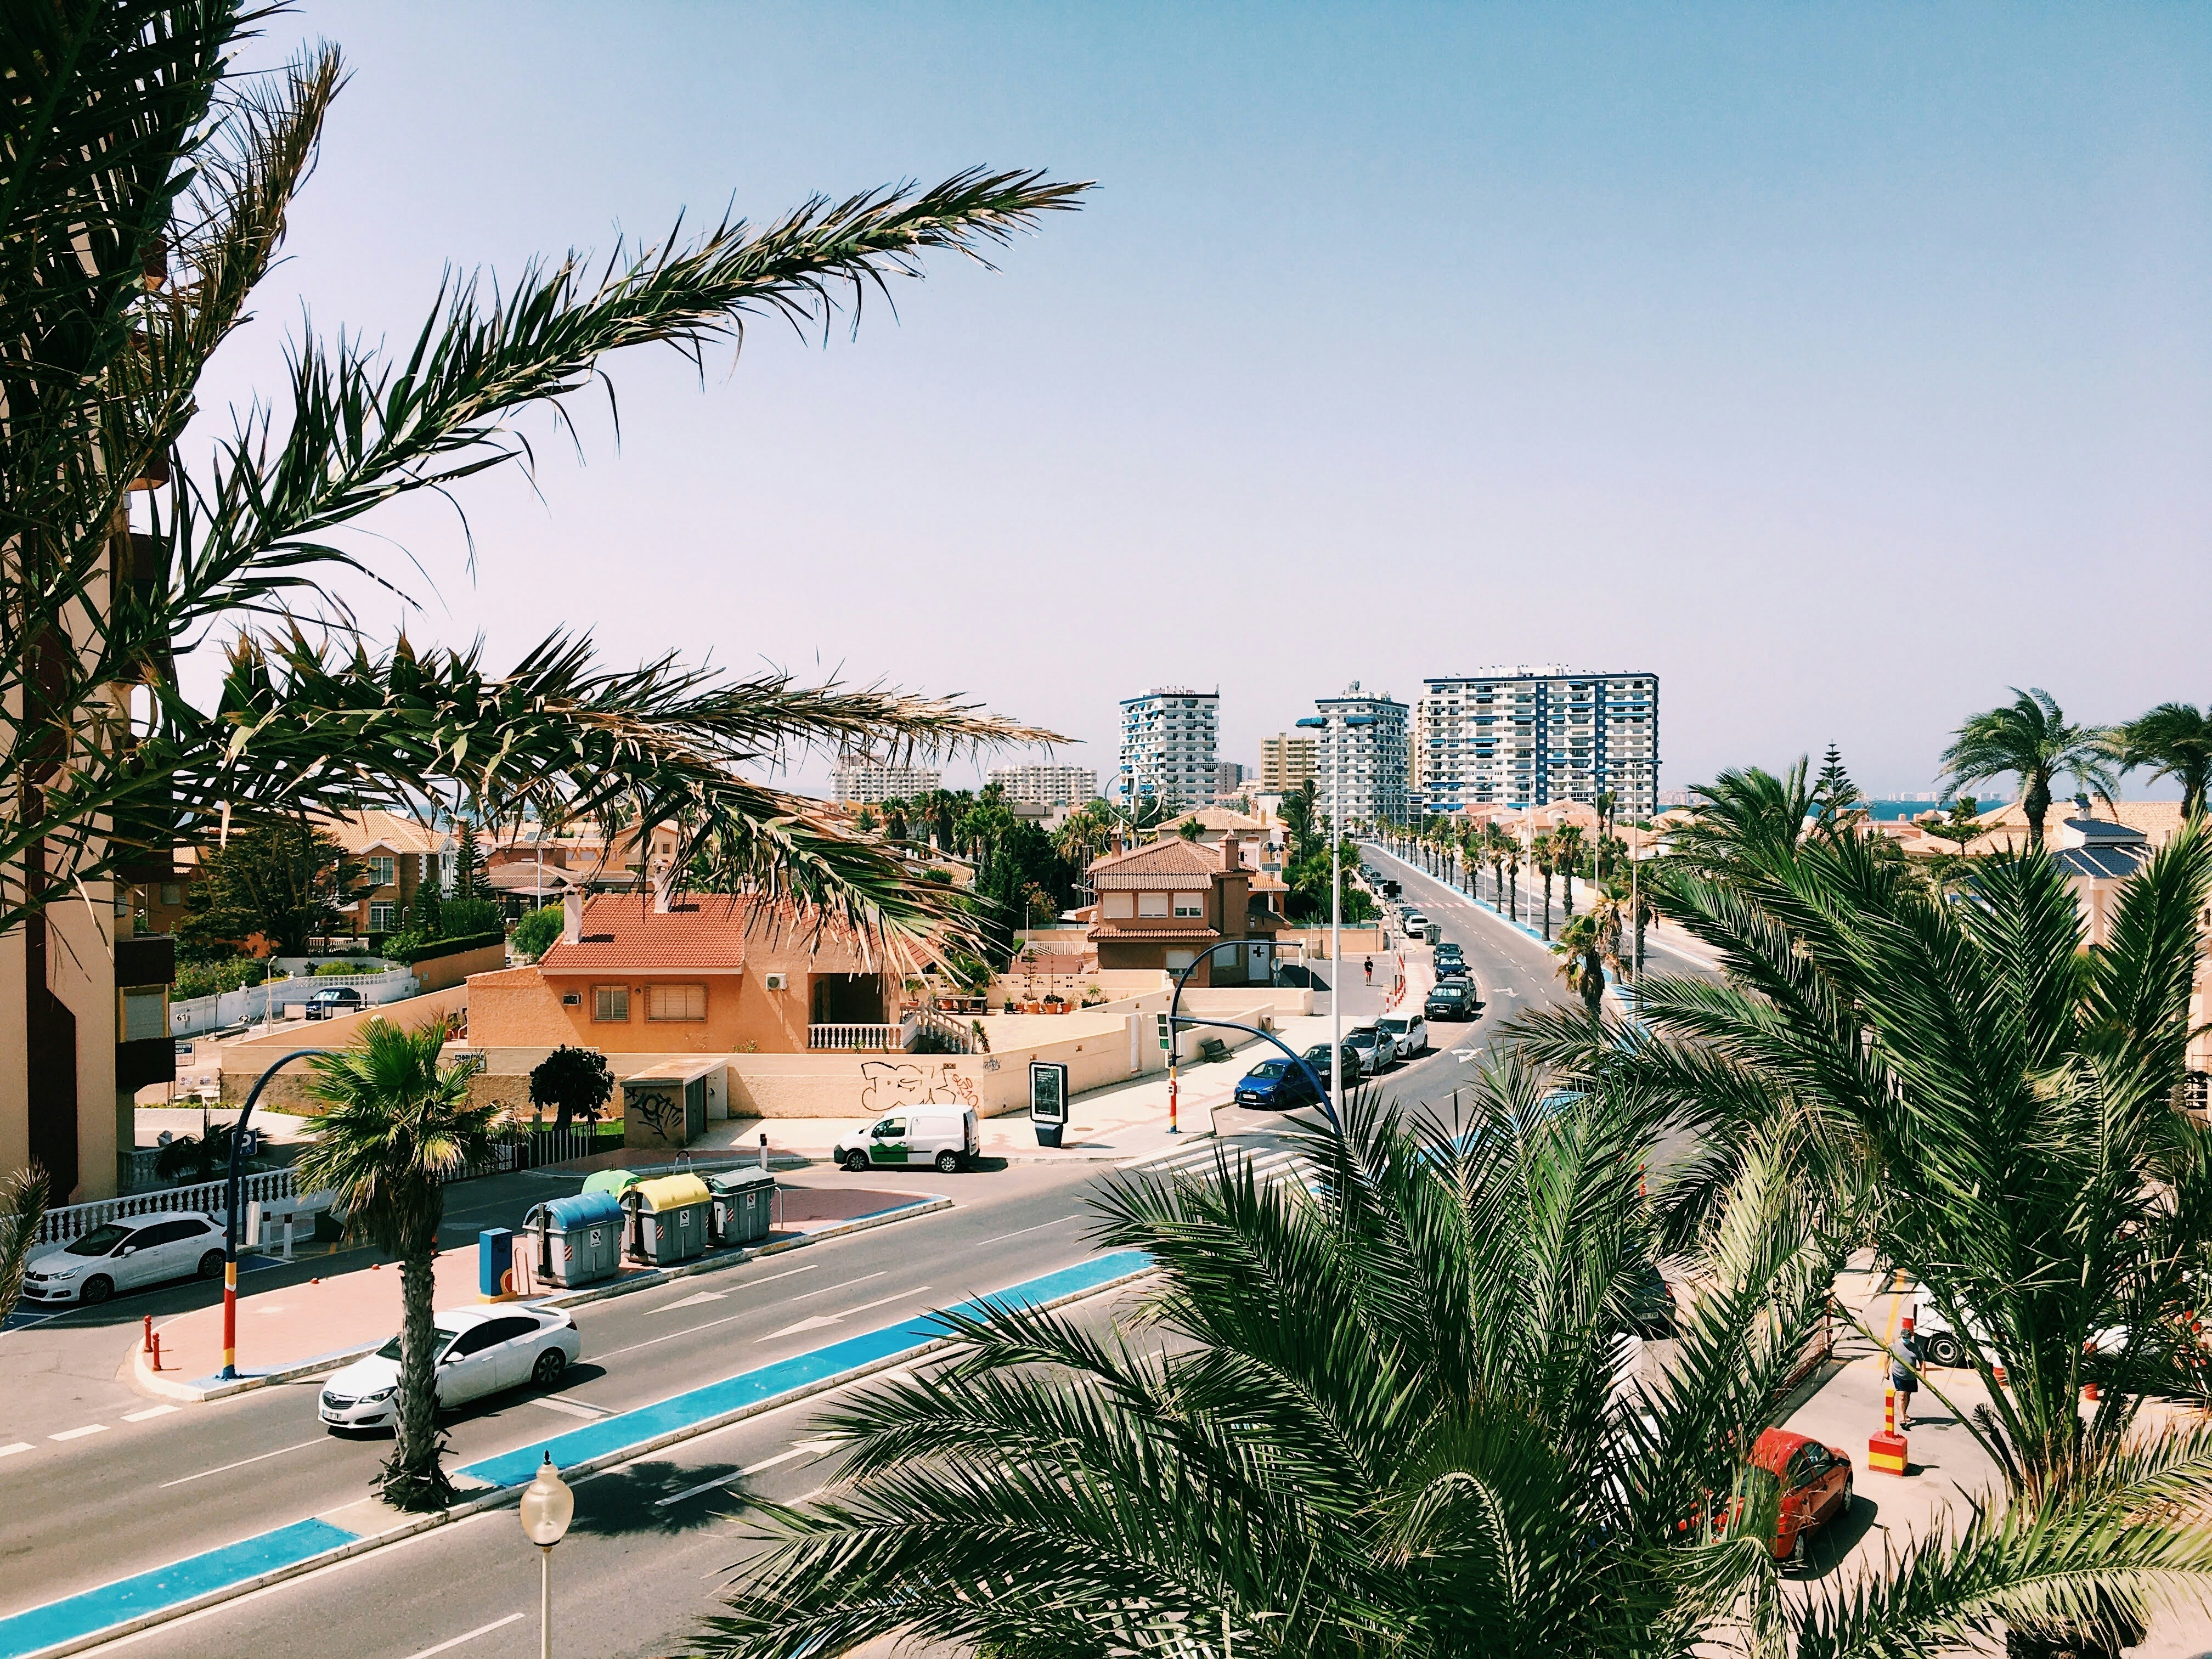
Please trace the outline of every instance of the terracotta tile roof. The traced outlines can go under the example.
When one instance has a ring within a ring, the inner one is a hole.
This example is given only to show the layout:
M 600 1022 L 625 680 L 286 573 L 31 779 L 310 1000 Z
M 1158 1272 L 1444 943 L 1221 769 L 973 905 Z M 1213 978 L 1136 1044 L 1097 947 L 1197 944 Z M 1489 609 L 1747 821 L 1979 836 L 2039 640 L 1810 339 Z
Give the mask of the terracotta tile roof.
M 586 900 L 579 943 L 556 942 L 538 964 L 547 973 L 567 975 L 605 971 L 742 973 L 747 967 L 819 973 L 877 973 L 888 969 L 883 951 L 869 951 L 850 931 L 814 922 L 787 905 L 746 896 L 698 895 L 678 897 L 665 915 L 653 912 L 648 897 L 639 894 L 606 894 Z
M 1210 943 L 1220 940 L 1224 936 L 1214 929 L 1200 927 L 1128 927 L 1104 922 L 1092 930 L 1093 939 L 1103 943 L 1127 941 L 1154 941 Z
M 453 837 L 447 831 L 433 829 L 408 815 L 377 809 L 370 809 L 326 820 L 322 824 L 349 852 L 359 853 L 380 847 L 406 853 L 436 853 L 453 844 Z
M 1156 841 L 1129 851 L 1102 856 L 1087 868 L 1093 890 L 1119 888 L 1160 888 L 1177 878 L 1192 877 L 1200 884 L 1208 883 L 1222 872 L 1220 848 L 1188 841 L 1178 836 Z M 1253 873 L 1248 865 L 1240 866 L 1247 874 Z

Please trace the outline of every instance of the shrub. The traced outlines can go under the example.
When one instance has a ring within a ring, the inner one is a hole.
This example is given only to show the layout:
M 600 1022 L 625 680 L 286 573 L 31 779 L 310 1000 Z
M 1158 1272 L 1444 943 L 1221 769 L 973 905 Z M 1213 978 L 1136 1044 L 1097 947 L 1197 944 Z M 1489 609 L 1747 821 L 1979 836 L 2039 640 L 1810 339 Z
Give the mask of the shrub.
M 613 1094 L 614 1082 L 611 1068 L 600 1051 L 562 1044 L 531 1072 L 529 1091 L 533 1106 L 554 1105 L 558 1109 L 557 1126 L 565 1128 L 572 1114 L 594 1120 Z
M 441 938 L 425 941 L 396 935 L 389 941 L 385 954 L 389 960 L 404 964 L 505 943 L 507 936 L 503 927 L 491 931 L 459 937 Z
M 495 931 L 504 934 L 505 926 L 501 906 L 495 901 L 477 897 L 458 897 L 445 902 L 441 910 L 439 936 L 448 939 L 474 936 Z
M 326 961 L 313 969 L 316 976 L 335 976 L 356 975 L 371 970 L 364 961 Z
M 262 983 L 269 975 L 268 963 L 258 958 L 235 956 L 212 961 L 179 964 L 171 994 L 173 1000 L 180 1000 L 212 995 Z
M 555 903 L 531 912 L 516 925 L 512 941 L 516 954 L 535 959 L 538 957 L 559 938 L 563 924 L 563 907 Z

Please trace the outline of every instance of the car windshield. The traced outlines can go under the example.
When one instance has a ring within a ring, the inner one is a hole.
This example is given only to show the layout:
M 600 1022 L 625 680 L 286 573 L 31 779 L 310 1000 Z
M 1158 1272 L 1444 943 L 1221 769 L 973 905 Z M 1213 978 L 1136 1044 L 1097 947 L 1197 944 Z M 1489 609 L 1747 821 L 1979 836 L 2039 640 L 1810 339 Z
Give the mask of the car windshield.
M 110 1223 L 96 1229 L 67 1246 L 67 1254 L 89 1257 L 106 1255 L 130 1237 L 132 1230 Z
M 1261 1063 L 1254 1067 L 1250 1076 L 1260 1079 L 1274 1079 L 1282 1076 L 1287 1068 L 1287 1062 L 1279 1060 L 1271 1060 Z
M 441 1355 L 444 1350 L 461 1333 L 447 1328 L 435 1327 L 433 1333 L 433 1364 Z M 376 1352 L 376 1357 L 394 1361 L 401 1358 L 401 1337 L 397 1334 Z
M 1408 1029 L 1409 1022 L 1403 1018 L 1392 1018 L 1381 1022 L 1380 1030 L 1395 1034 L 1401 1033 Z

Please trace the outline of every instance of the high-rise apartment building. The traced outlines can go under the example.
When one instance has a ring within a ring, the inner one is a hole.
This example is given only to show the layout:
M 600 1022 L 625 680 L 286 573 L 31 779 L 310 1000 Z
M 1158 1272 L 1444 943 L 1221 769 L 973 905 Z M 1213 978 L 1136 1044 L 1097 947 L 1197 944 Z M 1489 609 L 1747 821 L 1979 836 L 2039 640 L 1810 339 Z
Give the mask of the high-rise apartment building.
M 1214 770 L 1214 799 L 1227 800 L 1240 797 L 1244 790 L 1249 775 L 1248 769 L 1241 763 L 1231 762 L 1217 762 Z
M 1031 805 L 1051 806 L 1062 805 L 1082 805 L 1097 796 L 1097 775 L 1095 769 L 1079 767 L 1034 764 L 993 769 L 988 775 L 988 782 L 1001 787 L 1009 799 Z
M 1403 823 L 1407 816 L 1408 708 L 1388 695 L 1364 693 L 1356 680 L 1336 697 L 1316 699 L 1316 714 L 1330 723 L 1315 731 L 1314 778 L 1322 811 L 1340 817 L 1342 823 Z M 1343 724 L 1337 717 L 1370 717 L 1373 723 L 1357 726 Z
M 1258 790 L 1264 793 L 1284 793 L 1315 774 L 1316 740 L 1307 735 L 1280 732 L 1261 740 Z
M 1493 804 L 1518 807 L 1568 801 L 1593 804 L 1600 792 L 1612 790 L 1621 817 L 1648 817 L 1657 810 L 1659 752 L 1657 676 L 1650 672 L 1574 671 L 1554 666 L 1492 670 L 1471 675 L 1428 678 L 1418 714 L 1417 788 L 1425 811 L 1447 813 L 1469 805 Z
M 1149 795 L 1172 807 L 1193 808 L 1207 804 L 1215 793 L 1219 694 L 1165 686 L 1121 702 L 1121 726 L 1117 792 L 1124 802 Z
M 890 799 L 910 799 L 940 788 L 943 774 L 936 769 L 895 766 L 872 762 L 842 761 L 832 772 L 832 798 L 842 801 L 872 805 Z

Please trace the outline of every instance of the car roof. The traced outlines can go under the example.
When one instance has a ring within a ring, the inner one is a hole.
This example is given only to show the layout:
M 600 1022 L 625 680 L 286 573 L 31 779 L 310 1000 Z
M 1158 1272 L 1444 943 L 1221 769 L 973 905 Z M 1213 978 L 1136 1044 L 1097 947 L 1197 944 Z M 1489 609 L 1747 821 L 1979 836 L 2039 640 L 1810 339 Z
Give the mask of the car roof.
M 188 1220 L 214 1224 L 214 1218 L 198 1211 L 167 1211 L 164 1210 L 136 1215 L 111 1217 L 109 1220 L 115 1224 L 135 1228 L 166 1222 Z
M 1751 1463 L 1779 1477 L 1791 1457 L 1805 1446 L 1814 1444 L 1826 1445 L 1814 1437 L 1778 1428 L 1770 1428 L 1763 1431 L 1754 1443 L 1749 1460 Z

